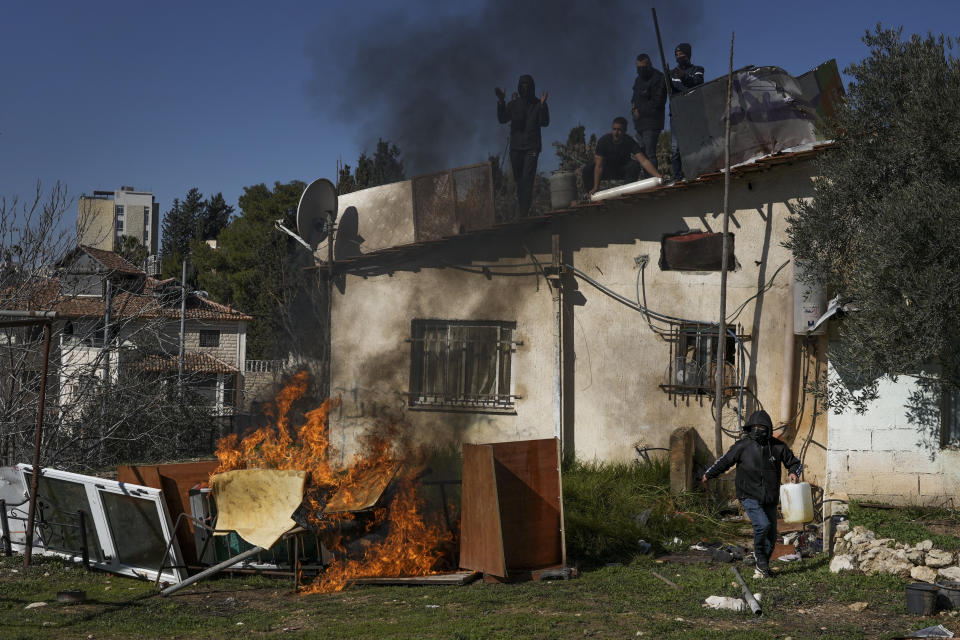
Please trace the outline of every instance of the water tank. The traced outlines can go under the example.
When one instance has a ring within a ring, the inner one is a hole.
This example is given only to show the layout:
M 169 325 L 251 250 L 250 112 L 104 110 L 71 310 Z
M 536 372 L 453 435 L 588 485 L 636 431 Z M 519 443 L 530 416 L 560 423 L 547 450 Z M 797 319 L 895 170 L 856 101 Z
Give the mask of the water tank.
M 794 335 L 807 335 L 808 331 L 827 310 L 827 298 L 825 288 L 818 283 L 803 280 L 805 269 L 800 262 L 794 261 L 793 267 L 794 325 Z M 827 329 L 827 324 L 823 323 L 815 330 L 809 333 L 813 335 L 819 335 L 825 333 Z
M 577 200 L 577 191 L 576 172 L 557 171 L 552 174 L 550 178 L 550 185 L 551 207 L 553 210 L 569 208 L 571 204 Z

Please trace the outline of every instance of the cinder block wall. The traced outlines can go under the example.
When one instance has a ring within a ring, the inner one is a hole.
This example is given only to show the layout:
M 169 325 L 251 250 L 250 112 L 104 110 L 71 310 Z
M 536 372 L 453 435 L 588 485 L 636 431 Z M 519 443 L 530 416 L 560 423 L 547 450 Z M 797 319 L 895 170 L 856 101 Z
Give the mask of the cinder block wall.
M 940 414 L 937 402 L 931 398 L 926 399 L 924 411 L 917 411 L 919 388 L 915 377 L 901 375 L 896 382 L 888 378 L 882 381 L 879 388 L 880 396 L 862 415 L 850 410 L 843 413 L 831 412 L 828 421 L 827 492 L 830 496 L 908 505 L 957 505 L 955 496 L 960 482 L 960 448 L 940 446 Z M 840 379 L 831 367 L 831 383 L 836 384 Z

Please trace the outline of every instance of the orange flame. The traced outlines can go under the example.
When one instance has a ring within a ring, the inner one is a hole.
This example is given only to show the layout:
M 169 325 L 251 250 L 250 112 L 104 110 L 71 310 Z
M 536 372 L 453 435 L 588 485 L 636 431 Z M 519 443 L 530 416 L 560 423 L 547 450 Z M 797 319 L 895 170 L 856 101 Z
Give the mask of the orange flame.
M 372 486 L 384 485 L 401 468 L 392 499 L 387 508 L 374 510 L 374 516 L 366 525 L 366 531 L 386 527 L 384 541 L 369 545 L 358 559 L 349 559 L 339 537 L 329 536 L 325 543 L 343 556 L 331 563 L 317 581 L 305 589 L 304 593 L 325 593 L 343 590 L 356 578 L 431 575 L 443 555 L 441 549 L 452 541 L 453 535 L 439 523 L 427 524 L 423 512 L 424 504 L 411 477 L 424 453 L 413 449 L 397 424 L 380 425 L 378 431 L 364 436 L 361 449 L 346 468 L 335 468 L 330 462 L 337 452 L 328 442 L 328 413 L 340 403 L 327 398 L 318 408 L 303 413 L 303 424 L 294 431 L 291 424 L 297 413 L 293 408 L 306 392 L 310 374 L 301 371 L 282 389 L 265 412 L 272 423 L 253 432 L 241 440 L 233 433 L 219 441 L 216 455 L 220 462 L 216 472 L 250 468 L 306 470 L 310 475 L 304 502 L 309 508 L 308 518 L 314 524 L 329 524 L 355 519 L 352 512 L 323 513 L 330 497 L 336 494 L 337 504 L 348 504 L 365 499 Z

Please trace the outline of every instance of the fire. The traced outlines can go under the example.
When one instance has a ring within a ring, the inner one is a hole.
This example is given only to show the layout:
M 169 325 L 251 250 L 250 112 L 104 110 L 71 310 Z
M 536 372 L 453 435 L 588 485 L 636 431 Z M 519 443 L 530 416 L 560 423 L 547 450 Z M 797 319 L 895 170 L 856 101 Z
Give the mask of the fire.
M 423 452 L 413 448 L 397 424 L 386 424 L 364 438 L 362 449 L 345 468 L 333 467 L 329 461 L 338 458 L 328 439 L 328 413 L 340 403 L 327 398 L 319 407 L 304 413 L 301 427 L 292 426 L 297 413 L 294 407 L 306 391 L 310 374 L 302 372 L 295 375 L 278 394 L 266 412 L 272 423 L 240 439 L 234 434 L 219 440 L 216 455 L 220 462 L 216 473 L 245 468 L 294 469 L 309 472 L 308 490 L 304 499 L 310 523 L 327 531 L 339 531 L 339 524 L 356 518 L 351 511 L 325 512 L 331 497 L 336 496 L 336 505 L 363 503 L 372 489 L 376 495 L 396 476 L 390 488 L 392 498 L 386 508 L 373 510 L 373 518 L 364 523 L 365 531 L 386 529 L 384 540 L 367 546 L 359 558 L 349 559 L 339 537 L 329 534 L 325 543 L 341 556 L 331 563 L 317 581 L 304 589 L 304 593 L 328 593 L 342 590 L 357 578 L 426 575 L 433 573 L 443 554 L 441 549 L 452 541 L 453 535 L 440 523 L 428 523 L 423 513 L 423 503 L 413 478 L 422 466 Z

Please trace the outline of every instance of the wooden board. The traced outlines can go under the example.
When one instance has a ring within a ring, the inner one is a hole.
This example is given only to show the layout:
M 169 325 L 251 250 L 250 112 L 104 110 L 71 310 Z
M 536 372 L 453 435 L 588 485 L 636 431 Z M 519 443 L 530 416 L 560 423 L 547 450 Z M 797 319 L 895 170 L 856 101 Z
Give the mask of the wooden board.
M 210 474 L 214 472 L 219 464 L 218 460 L 206 460 L 197 462 L 156 465 L 118 465 L 118 481 L 141 485 L 162 490 L 171 521 L 175 525 L 180 513 L 190 513 L 189 491 L 195 485 L 208 482 Z M 196 548 L 192 523 L 188 522 L 179 526 L 176 532 L 179 545 L 186 564 L 197 565 Z
M 461 509 L 461 537 L 460 568 L 506 577 L 507 573 L 504 551 L 493 449 L 492 445 L 479 445 L 463 444 L 463 463 Z
M 463 571 L 454 573 L 423 576 L 399 577 L 384 577 L 362 578 L 354 580 L 351 584 L 372 585 L 442 586 L 447 585 L 458 586 L 468 584 L 479 577 L 480 573 L 476 571 Z
M 562 565 L 564 561 L 561 514 L 561 487 L 557 439 L 545 439 L 493 444 L 503 541 L 507 569 L 533 569 Z

